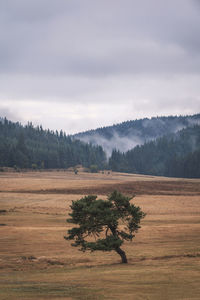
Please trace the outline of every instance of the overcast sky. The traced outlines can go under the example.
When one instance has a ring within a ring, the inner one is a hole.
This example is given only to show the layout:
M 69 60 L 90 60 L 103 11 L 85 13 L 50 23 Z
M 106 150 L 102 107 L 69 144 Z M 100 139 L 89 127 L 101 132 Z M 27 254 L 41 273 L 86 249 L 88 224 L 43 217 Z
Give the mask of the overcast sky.
M 68 133 L 72 133 L 143 117 L 148 117 L 160 115 L 191 114 L 200 113 L 200 0 L 58 0 L 0 0 L 0 115 L 14 121 L 19 121 L 24 124 L 31 120 L 35 125 L 42 124 L 44 128 L 64 130 Z

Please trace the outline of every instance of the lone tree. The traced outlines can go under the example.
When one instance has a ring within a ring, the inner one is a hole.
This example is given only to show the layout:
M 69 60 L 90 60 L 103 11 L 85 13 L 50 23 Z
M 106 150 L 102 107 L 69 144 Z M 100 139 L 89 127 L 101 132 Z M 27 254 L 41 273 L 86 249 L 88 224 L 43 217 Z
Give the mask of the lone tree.
M 67 219 L 67 222 L 78 225 L 68 231 L 68 235 L 64 237 L 67 240 L 75 240 L 71 245 L 76 247 L 80 247 L 80 250 L 84 252 L 87 250 L 96 251 L 98 250 L 103 251 L 116 251 L 121 257 L 122 263 L 127 263 L 127 258 L 125 252 L 120 248 L 124 241 L 131 241 L 135 237 L 134 233 L 138 231 L 141 218 L 144 218 L 145 214 L 140 208 L 130 203 L 131 198 L 123 195 L 115 190 L 108 198 L 107 200 L 97 199 L 97 196 L 92 195 L 86 196 L 77 201 L 73 201 L 71 206 L 72 212 L 69 214 L 71 218 Z

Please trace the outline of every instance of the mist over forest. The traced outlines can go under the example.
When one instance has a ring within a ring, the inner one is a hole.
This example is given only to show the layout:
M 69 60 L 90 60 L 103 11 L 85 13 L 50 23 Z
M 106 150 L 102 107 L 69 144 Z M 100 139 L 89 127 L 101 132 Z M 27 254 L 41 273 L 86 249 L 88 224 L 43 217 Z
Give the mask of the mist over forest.
M 79 133 L 72 137 L 77 138 L 84 142 L 102 146 L 108 157 L 110 157 L 114 149 L 124 153 L 138 145 L 141 145 L 148 142 L 160 137 L 164 135 L 175 133 L 187 127 L 200 124 L 200 114 L 195 114 L 197 115 L 183 116 L 154 117 L 128 121 L 118 124 L 112 126 L 104 127 Z
M 34 127 L 31 122 L 24 126 L 19 123 L 14 123 L 4 118 L 0 118 L 0 167 L 11 167 L 17 169 L 23 168 L 28 169 L 52 169 L 56 168 L 65 169 L 79 165 L 91 171 L 95 171 L 107 169 L 114 171 L 141 174 L 161 176 L 195 178 L 200 178 L 200 114 L 184 116 L 155 117 L 129 121 L 114 125 L 84 132 L 71 136 L 62 131 L 56 131 L 46 130 L 41 126 Z

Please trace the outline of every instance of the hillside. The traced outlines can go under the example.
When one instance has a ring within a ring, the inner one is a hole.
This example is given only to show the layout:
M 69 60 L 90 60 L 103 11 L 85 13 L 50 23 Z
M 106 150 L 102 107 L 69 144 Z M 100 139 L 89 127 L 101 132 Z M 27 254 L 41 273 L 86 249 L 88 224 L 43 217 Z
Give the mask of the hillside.
M 182 129 L 196 124 L 200 124 L 200 114 L 195 114 L 197 115 L 183 116 L 154 117 L 150 119 L 147 118 L 125 122 L 111 126 L 99 128 L 95 130 L 92 130 L 76 134 L 73 137 L 82 141 L 90 143 L 94 145 L 101 145 L 107 154 L 108 158 L 111 154 L 113 149 L 116 149 L 122 152 L 125 152 L 133 148 L 138 145 L 141 145 L 145 143 L 167 134 L 176 133 Z
M 109 160 L 109 165 L 111 169 L 115 171 L 135 173 L 153 175 L 164 176 L 196 178 L 200 178 L 200 125 L 195 125 L 192 127 L 188 127 L 177 132 L 177 133 L 165 135 L 152 141 L 148 142 L 141 146 L 137 146 L 128 152 L 124 153 L 114 150 Z
M 44 130 L 41 126 L 35 127 L 30 123 L 24 127 L 19 123 L 14 123 L 5 119 L 0 119 L 0 166 L 2 167 L 39 168 L 65 168 L 72 167 L 78 164 L 88 167 L 93 164 L 97 165 L 100 168 L 104 166 L 106 159 L 105 154 L 101 146 L 93 146 L 71 138 L 61 131 L 59 132 L 55 132 L 48 130 Z
M 63 168 L 73 167 L 80 164 L 84 167 L 89 167 L 95 164 L 96 170 L 108 168 L 114 171 L 161 176 L 177 177 L 200 178 L 200 124 L 200 114 L 190 116 L 161 117 L 124 122 L 120 124 L 80 133 L 81 140 L 77 139 L 78 135 L 74 136 L 68 136 L 62 131 L 55 131 L 45 130 L 40 126 L 34 127 L 31 122 L 24 126 L 19 123 L 14 123 L 5 119 L 0 119 L 0 167 L 6 167 L 44 169 Z M 107 153 L 107 159 L 105 154 L 104 149 Z

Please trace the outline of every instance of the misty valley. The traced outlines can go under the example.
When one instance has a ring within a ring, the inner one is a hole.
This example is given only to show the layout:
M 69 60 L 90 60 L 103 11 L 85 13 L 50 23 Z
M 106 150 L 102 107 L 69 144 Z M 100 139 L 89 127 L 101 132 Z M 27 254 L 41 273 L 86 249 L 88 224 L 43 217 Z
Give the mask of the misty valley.
M 23 168 L 42 169 L 64 169 L 80 165 L 87 170 L 97 171 L 106 169 L 121 172 L 160 176 L 177 177 L 200 178 L 200 114 L 188 116 L 178 116 L 158 117 L 148 118 L 125 122 L 111 126 L 96 129 L 72 135 L 68 135 L 62 131 L 52 131 L 41 126 L 34 127 L 32 123 L 23 126 L 19 123 L 15 123 L 10 121 L 5 118 L 0 118 L 0 168 L 9 167 L 17 169 Z

